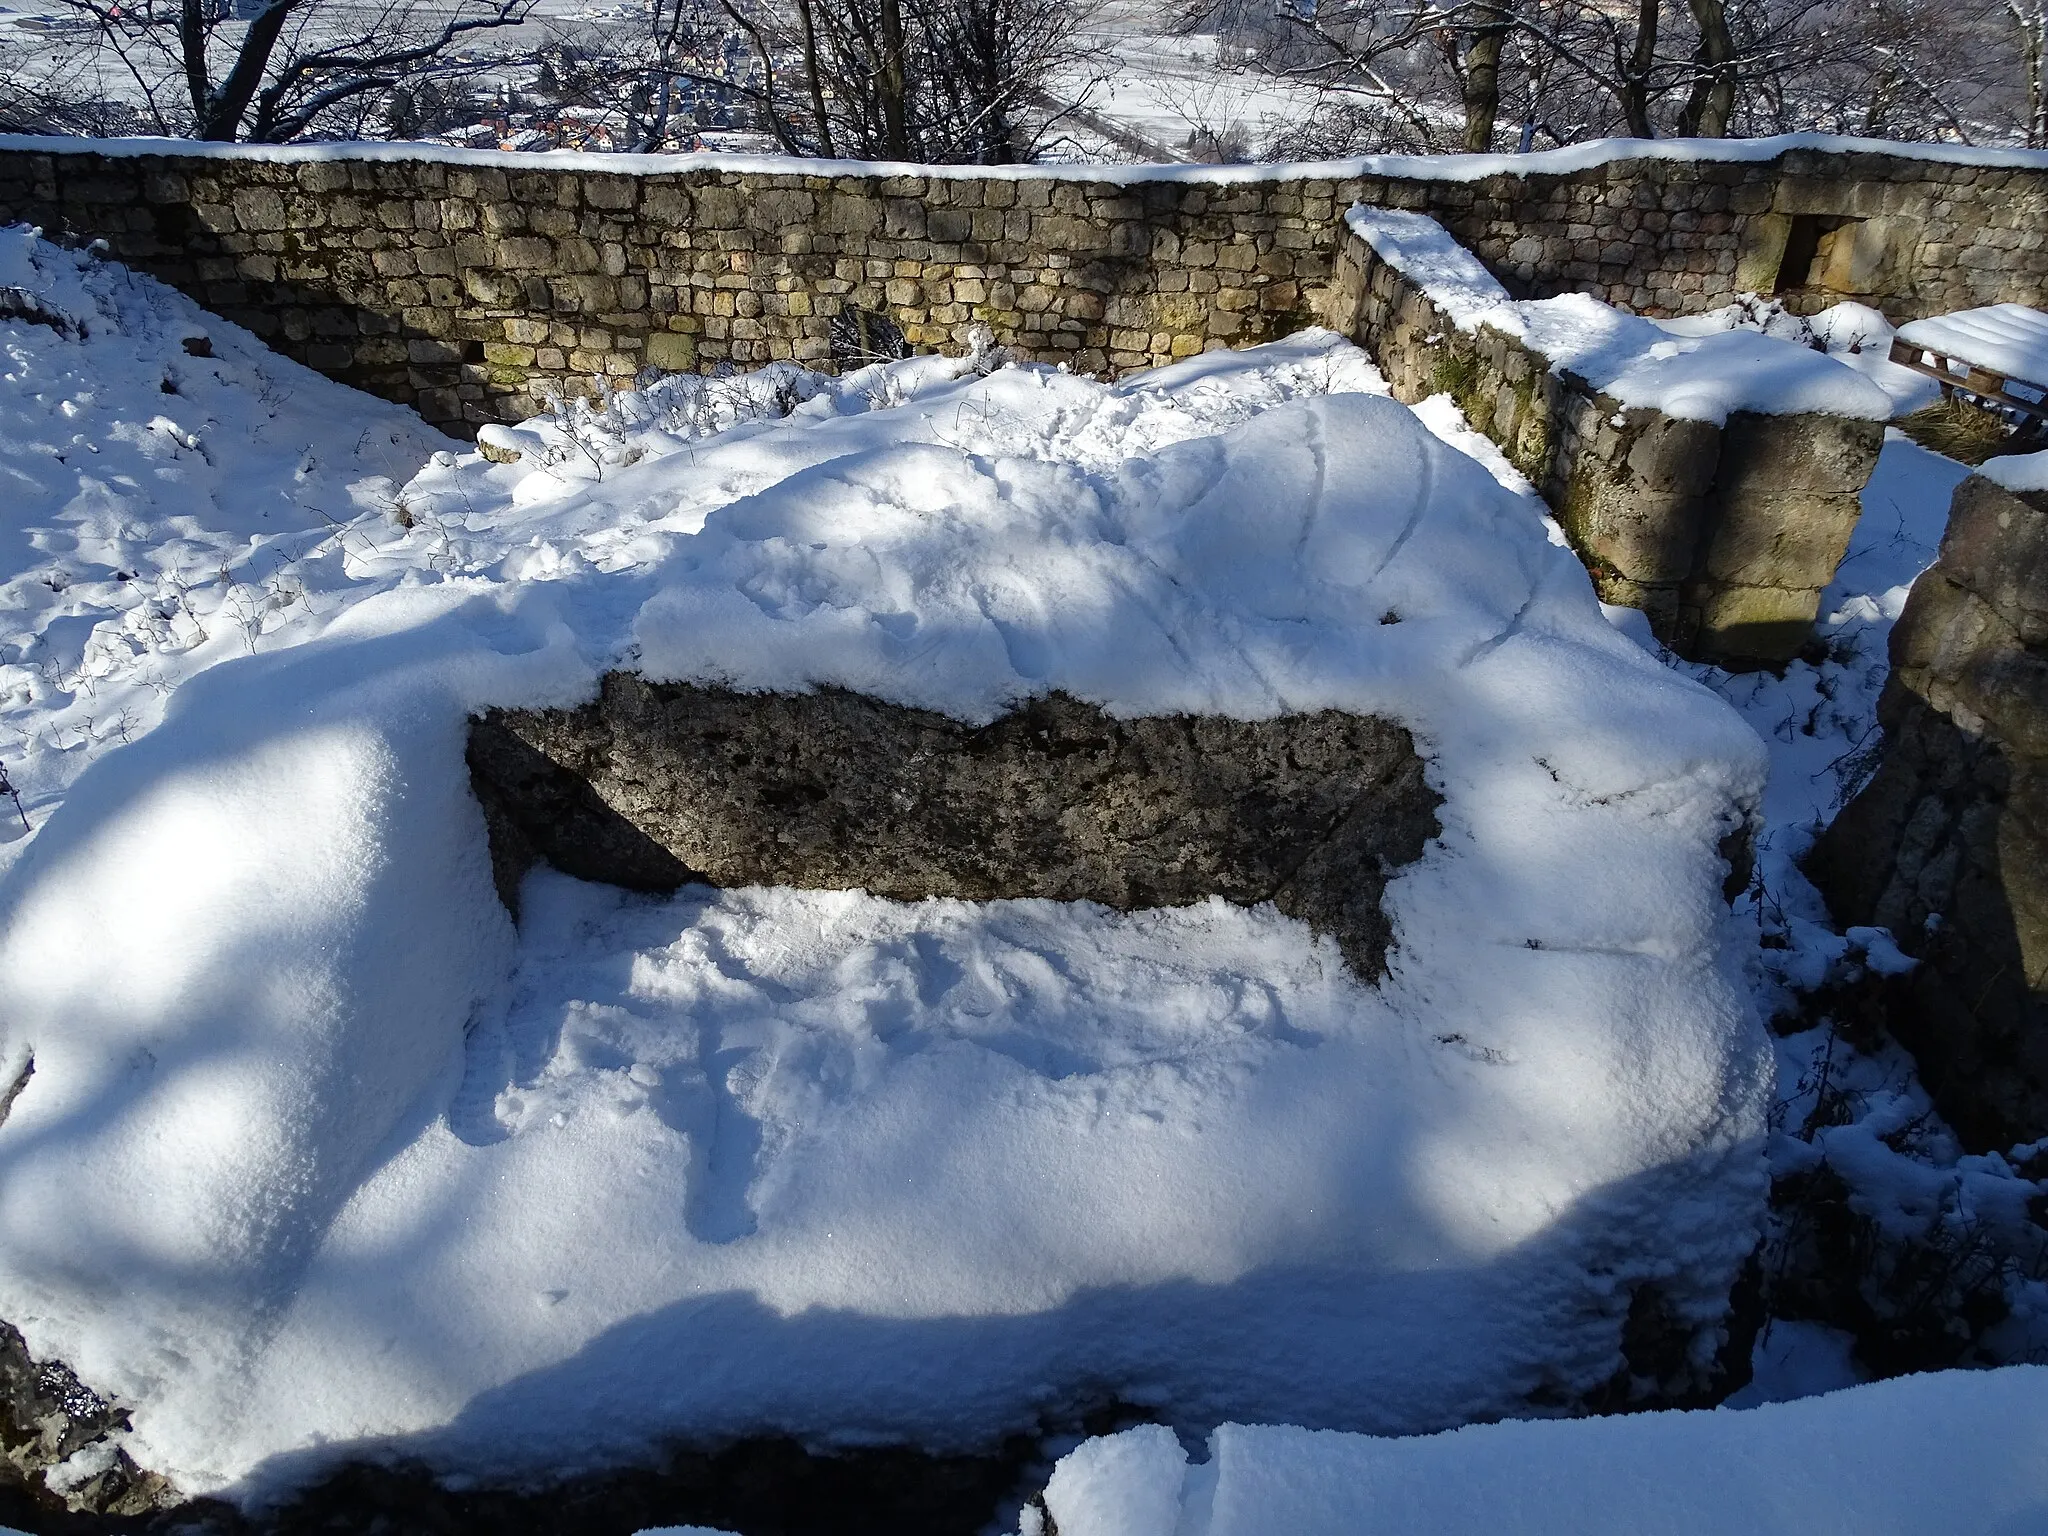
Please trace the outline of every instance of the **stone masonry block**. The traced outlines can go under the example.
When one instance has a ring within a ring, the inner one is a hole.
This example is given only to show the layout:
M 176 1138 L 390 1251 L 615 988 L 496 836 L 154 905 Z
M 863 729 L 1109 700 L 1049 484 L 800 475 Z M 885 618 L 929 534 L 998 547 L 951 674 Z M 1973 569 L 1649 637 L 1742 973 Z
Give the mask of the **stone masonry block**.
M 1717 494 L 1728 497 L 1798 491 L 1856 495 L 1863 489 L 1875 467 L 1884 432 L 1884 423 L 1815 414 L 1770 416 L 1738 411 L 1731 415 L 1725 429 L 1715 483 Z

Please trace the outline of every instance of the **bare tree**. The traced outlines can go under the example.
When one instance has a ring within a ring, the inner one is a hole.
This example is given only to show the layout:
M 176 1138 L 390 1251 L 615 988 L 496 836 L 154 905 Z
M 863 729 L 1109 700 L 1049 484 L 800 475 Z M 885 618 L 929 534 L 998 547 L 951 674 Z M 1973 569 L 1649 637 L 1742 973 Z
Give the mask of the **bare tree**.
M 126 103 L 133 124 L 166 136 L 276 143 L 306 136 L 357 136 L 375 127 L 390 92 L 402 84 L 464 69 L 450 55 L 470 35 L 519 24 L 531 0 L 456 0 L 452 8 L 432 9 L 414 0 L 388 0 L 380 7 L 345 7 L 322 0 L 264 0 L 246 17 L 233 16 L 225 0 L 60 0 L 75 29 L 14 71 L 11 95 L 23 103 L 91 80 L 96 98 Z
M 1654 133 L 1657 104 L 1699 73 L 1690 51 L 1673 53 L 1662 0 L 1320 0 L 1283 0 L 1267 44 L 1244 54 L 1252 68 L 1319 88 L 1400 124 L 1399 147 L 1493 149 L 1502 103 L 1511 96 L 1524 97 L 1530 127 L 1541 120 L 1534 98 L 1592 94 L 1607 101 L 1606 111 L 1581 109 L 1572 115 L 1646 137 Z M 1731 79 L 1735 65 L 1730 48 L 1716 66 Z M 1720 0 L 1696 0 L 1701 9 L 1717 8 Z M 1702 118 L 1718 97 L 1703 97 Z
M 1046 139 L 1083 100 L 1092 81 L 1083 34 L 1096 0 L 788 0 L 787 10 L 758 9 L 748 0 L 719 0 L 753 53 L 760 83 L 751 89 L 769 128 L 788 152 L 938 163 L 1001 163 L 1032 159 Z
M 1223 54 L 1251 69 L 1323 92 L 1321 121 L 1283 134 L 1280 150 L 1485 149 L 1497 147 L 1501 118 L 1521 117 L 1517 148 L 1605 133 L 1710 137 L 1809 128 L 1897 137 L 2048 139 L 2048 109 L 2043 100 L 2044 0 L 1285 0 L 1268 13 L 1247 0 L 1196 0 L 1189 21 L 1218 32 Z
M 2023 98 L 2009 10 L 2000 0 L 1834 0 L 1809 11 L 1794 50 L 1802 66 L 1764 95 L 1769 113 L 1749 107 L 1759 129 L 1810 127 L 1882 137 L 1981 141 L 2025 135 L 2017 108 Z
M 2018 32 L 2023 77 L 2025 141 L 2030 148 L 2048 148 L 2048 0 L 2007 0 L 2007 9 Z

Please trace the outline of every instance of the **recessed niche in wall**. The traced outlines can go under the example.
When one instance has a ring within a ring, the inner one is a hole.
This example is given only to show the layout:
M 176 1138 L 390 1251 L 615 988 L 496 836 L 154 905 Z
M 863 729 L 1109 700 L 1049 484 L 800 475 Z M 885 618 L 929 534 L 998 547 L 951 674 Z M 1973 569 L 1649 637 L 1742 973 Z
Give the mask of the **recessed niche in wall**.
M 1832 286 L 1826 281 L 1844 230 L 1862 222 L 1838 216 L 1800 214 L 1792 216 L 1774 290 L 1778 294 Z

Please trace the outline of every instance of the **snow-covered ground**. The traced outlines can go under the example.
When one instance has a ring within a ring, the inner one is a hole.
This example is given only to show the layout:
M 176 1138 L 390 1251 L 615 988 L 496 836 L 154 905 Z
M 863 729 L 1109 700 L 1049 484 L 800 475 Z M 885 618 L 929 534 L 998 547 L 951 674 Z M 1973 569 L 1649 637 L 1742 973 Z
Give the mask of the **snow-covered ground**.
M 1583 1420 L 1480 1425 L 1428 1438 L 1383 1439 L 1272 1426 L 1225 1425 L 1209 1437 L 1194 1465 L 1171 1431 L 1150 1425 L 1086 1443 L 1059 1462 L 1043 1500 L 1061 1536 L 1612 1536 L 1958 1536 L 2022 1536 L 2048 1525 L 2048 1368 L 2022 1365 L 1995 1372 L 1921 1375 L 1749 1412 L 1659 1413 Z M 1041 1536 L 1045 1516 L 1027 1510 L 1021 1536 Z
M 262 636 L 322 603 L 324 589 L 345 586 L 360 523 L 389 516 L 399 489 L 435 450 L 458 448 L 406 411 L 333 383 L 285 359 L 164 287 L 80 254 L 62 252 L 18 227 L 0 230 L 0 314 L 5 340 L 0 396 L 0 761 L 31 817 L 56 802 L 86 763 L 157 724 L 176 680 L 260 645 Z M 0 817 L 0 870 L 23 849 L 23 825 Z
M 0 457 L 16 480 L 0 637 L 1 756 L 24 802 L 0 895 L 0 1081 L 21 1083 L 0 1133 L 0 1317 L 133 1407 L 132 1455 L 194 1488 L 250 1489 L 388 1445 L 479 1472 L 562 1468 L 640 1453 L 666 1433 L 969 1442 L 1115 1396 L 1200 1425 L 1238 1416 L 1408 1432 L 1512 1412 L 1607 1382 L 1633 1290 L 1654 1281 L 1679 1321 L 1712 1322 L 1760 1222 L 1770 1053 L 1744 984 L 1716 850 L 1760 795 L 1765 754 L 1729 707 L 1616 633 L 1533 499 L 1499 481 L 1454 413 L 1396 405 L 1356 349 L 1320 332 L 1111 384 L 990 359 L 918 359 L 849 376 L 684 380 L 495 436 L 496 464 L 292 367 L 160 288 L 13 233 L 8 275 L 49 313 L 5 323 Z M 575 703 L 618 665 L 757 688 L 841 684 L 977 721 L 1054 687 L 1124 712 L 1376 711 L 1411 726 L 1443 796 L 1441 837 L 1390 885 L 1391 974 L 1368 988 L 1300 924 L 1219 903 L 1128 915 L 1042 902 L 888 904 L 856 892 L 704 891 L 657 902 L 535 874 L 517 935 L 495 899 L 462 757 L 465 715 L 481 705 Z

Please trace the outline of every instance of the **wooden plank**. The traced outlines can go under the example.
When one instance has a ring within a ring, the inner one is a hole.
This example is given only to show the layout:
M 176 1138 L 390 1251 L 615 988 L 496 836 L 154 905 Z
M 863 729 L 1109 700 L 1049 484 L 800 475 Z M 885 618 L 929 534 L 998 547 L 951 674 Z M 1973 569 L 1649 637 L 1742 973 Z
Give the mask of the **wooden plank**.
M 2032 401 L 2011 393 L 2009 387 L 2013 381 L 2002 375 L 1963 363 L 1968 372 L 1960 376 L 1952 371 L 1960 361 L 1926 348 L 1913 347 L 1894 339 L 1889 354 L 1891 362 L 1938 381 L 1946 392 L 1951 390 L 1975 396 L 2043 422 L 2048 422 L 2048 400 Z M 2048 393 L 2048 386 L 2035 385 L 2032 380 L 2018 380 L 2022 384 Z M 1923 361 L 1923 354 L 1934 357 L 1934 364 Z

